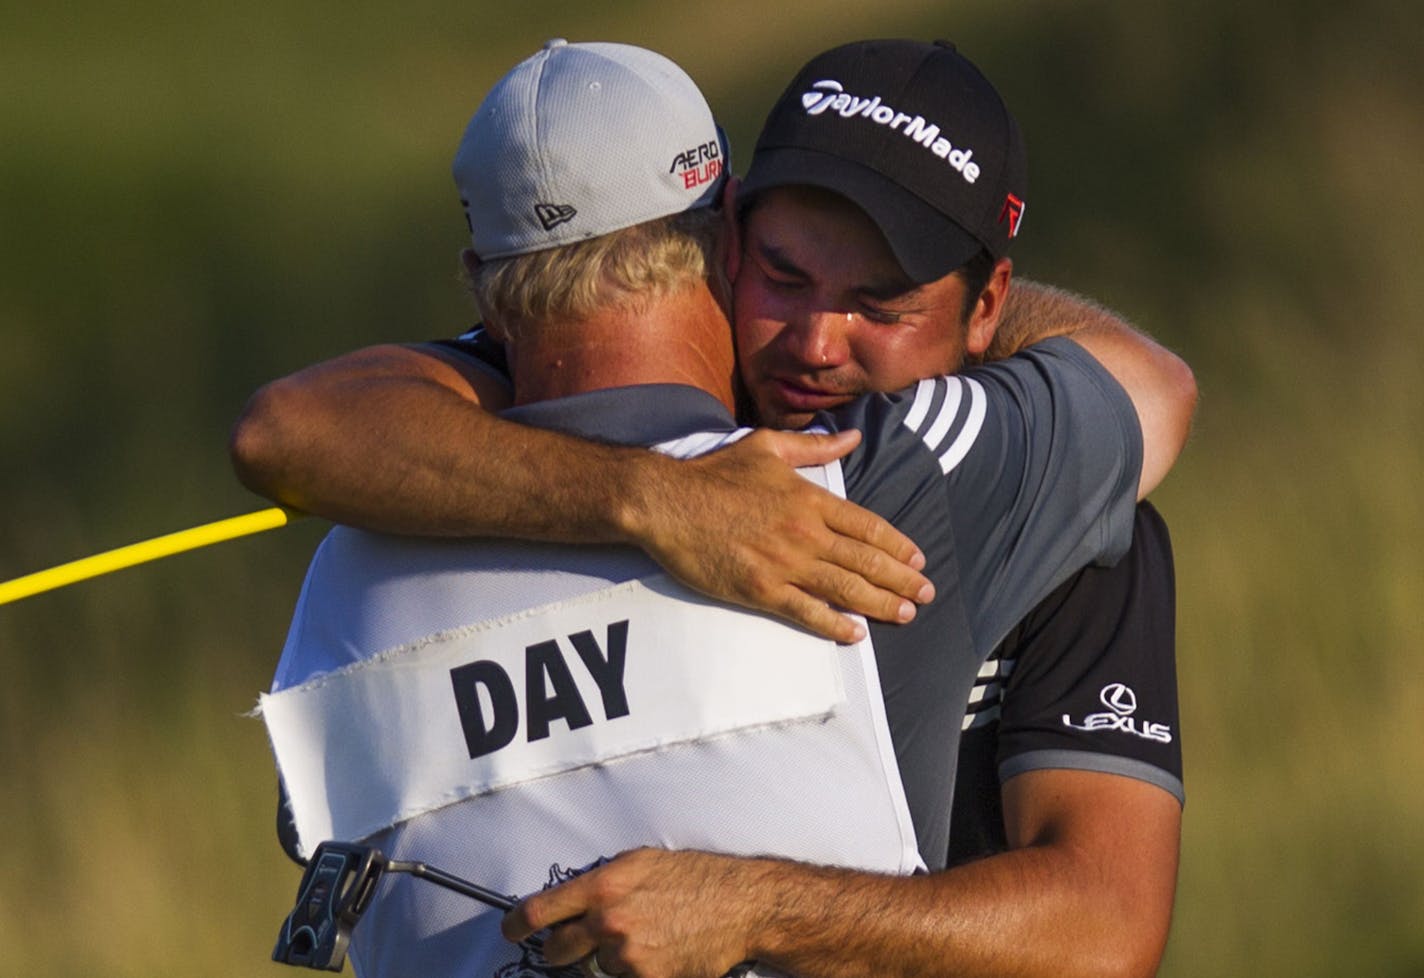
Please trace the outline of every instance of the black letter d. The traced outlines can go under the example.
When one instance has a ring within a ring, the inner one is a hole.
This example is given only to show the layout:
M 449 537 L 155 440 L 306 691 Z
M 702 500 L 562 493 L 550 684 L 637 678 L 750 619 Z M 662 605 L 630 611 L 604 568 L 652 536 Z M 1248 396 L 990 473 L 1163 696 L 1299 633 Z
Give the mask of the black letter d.
M 479 661 L 451 669 L 451 678 L 460 719 L 470 756 L 473 759 L 495 751 L 509 744 L 517 732 L 519 713 L 518 703 L 512 682 L 507 674 L 497 663 L 487 660 Z M 492 723 L 486 725 L 481 706 L 478 688 L 481 684 L 487 689 L 491 701 Z

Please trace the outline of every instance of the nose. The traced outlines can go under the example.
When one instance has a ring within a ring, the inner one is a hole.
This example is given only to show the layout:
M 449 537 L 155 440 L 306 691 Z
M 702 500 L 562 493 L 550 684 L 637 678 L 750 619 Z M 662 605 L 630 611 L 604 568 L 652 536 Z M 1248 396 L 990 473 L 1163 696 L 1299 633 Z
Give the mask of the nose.
M 848 332 L 853 319 L 849 314 L 825 310 L 805 312 L 789 323 L 783 335 L 783 345 L 787 353 L 809 370 L 831 369 L 845 364 L 849 360 L 850 348 Z

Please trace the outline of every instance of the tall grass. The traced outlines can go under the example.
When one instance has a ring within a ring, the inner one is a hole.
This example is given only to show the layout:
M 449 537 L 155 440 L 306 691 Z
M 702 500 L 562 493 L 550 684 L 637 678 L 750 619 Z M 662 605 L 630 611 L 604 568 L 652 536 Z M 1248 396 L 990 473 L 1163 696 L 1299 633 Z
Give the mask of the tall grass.
M 1369 358 L 1355 378 L 1327 394 L 1333 413 L 1291 403 L 1324 391 L 1339 376 L 1317 357 L 1296 365 L 1298 393 L 1274 401 L 1280 413 L 1264 423 L 1259 410 L 1207 406 L 1205 428 L 1162 500 L 1176 537 L 1181 602 L 1180 664 L 1189 791 L 1179 903 L 1166 974 L 1415 975 L 1424 967 L 1424 939 L 1419 928 L 1424 842 L 1416 828 L 1424 817 L 1424 689 L 1418 658 L 1424 635 L 1418 601 L 1424 582 L 1424 514 L 1411 488 L 1424 474 L 1420 453 L 1384 429 L 1371 434 L 1356 412 L 1374 417 L 1392 398 L 1374 396 L 1392 384 L 1414 385 L 1419 344 L 1406 342 L 1405 349 Z M 1420 431 L 1418 406 L 1395 418 Z
M 547 35 L 644 41 L 683 61 L 722 109 L 743 163 L 767 101 L 806 56 L 841 39 L 902 33 L 952 37 L 1003 85 L 1024 123 L 1036 165 L 1019 268 L 1104 298 L 1188 355 L 1204 392 L 1194 444 L 1157 496 L 1176 540 L 1180 599 L 1179 652 L 1188 794 L 1179 903 L 1164 975 L 1424 975 L 1424 680 L 1418 658 L 1424 643 L 1424 480 L 1420 258 L 1424 84 L 1414 42 L 1423 32 L 1414 6 L 1371 3 L 1345 11 L 1301 0 L 1288 12 L 1237 4 L 968 4 L 953 12 L 906 1 L 859 13 L 800 2 L 769 12 L 742 0 L 691 14 L 663 6 L 534 4 L 512 21 L 442 0 L 422 0 L 391 27 L 387 5 L 357 3 L 195 8 L 162 4 L 34 6 L 7 15 L 0 57 L 0 578 L 260 505 L 230 480 L 223 451 L 227 427 L 251 388 L 298 365 L 363 343 L 449 334 L 466 315 L 453 275 L 461 225 L 447 179 L 448 152 L 478 93 Z M 267 680 L 318 525 L 308 523 L 0 608 L 0 973 L 28 976 L 280 975 L 266 960 L 297 876 L 272 843 L 272 769 L 260 724 L 243 715 Z

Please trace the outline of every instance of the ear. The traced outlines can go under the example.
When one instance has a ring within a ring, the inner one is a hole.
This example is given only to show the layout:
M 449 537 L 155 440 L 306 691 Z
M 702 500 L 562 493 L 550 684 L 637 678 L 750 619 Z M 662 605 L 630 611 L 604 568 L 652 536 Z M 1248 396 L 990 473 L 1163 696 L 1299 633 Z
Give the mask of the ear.
M 742 244 L 736 204 L 737 193 L 741 181 L 735 177 L 729 177 L 725 184 L 721 206 L 724 224 L 725 272 L 729 282 L 735 282 L 742 258 Z
M 486 314 L 483 318 L 481 324 L 486 331 L 499 342 L 507 347 L 512 339 L 502 325 L 492 317 Z M 484 265 L 482 260 L 470 247 L 461 251 L 460 255 L 462 263 L 468 276 L 472 281 L 477 271 Z
M 466 271 L 466 273 L 473 277 L 482 264 L 481 260 L 472 248 L 466 248 L 461 251 L 460 255 L 462 263 Z
M 1011 259 L 1002 258 L 997 261 L 991 274 L 972 311 L 967 325 L 966 352 L 971 358 L 982 358 L 994 338 L 1010 288 L 1013 264 Z

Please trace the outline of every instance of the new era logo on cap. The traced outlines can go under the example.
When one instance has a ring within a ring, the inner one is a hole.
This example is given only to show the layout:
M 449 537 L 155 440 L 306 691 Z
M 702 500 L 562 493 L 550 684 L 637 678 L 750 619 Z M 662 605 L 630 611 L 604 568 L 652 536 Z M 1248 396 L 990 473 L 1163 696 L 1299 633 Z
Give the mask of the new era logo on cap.
M 534 208 L 536 216 L 545 230 L 550 230 L 556 226 L 570 220 L 577 214 L 577 210 L 569 205 L 559 205 L 544 203 L 537 203 Z

